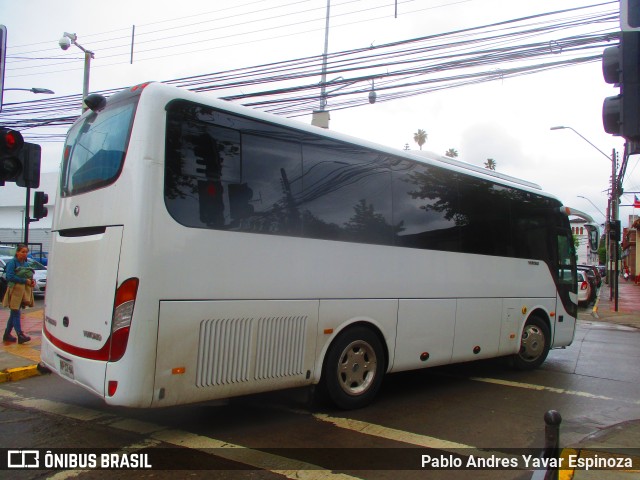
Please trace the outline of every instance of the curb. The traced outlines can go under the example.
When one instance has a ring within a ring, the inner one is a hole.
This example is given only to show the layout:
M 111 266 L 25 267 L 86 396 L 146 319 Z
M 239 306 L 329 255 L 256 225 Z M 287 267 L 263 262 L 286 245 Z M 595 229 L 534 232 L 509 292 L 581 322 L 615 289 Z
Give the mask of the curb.
M 38 365 L 34 364 L 26 367 L 21 367 L 9 369 L 4 370 L 0 371 L 0 383 L 20 380 L 31 377 L 41 375 L 41 373 L 38 369 Z

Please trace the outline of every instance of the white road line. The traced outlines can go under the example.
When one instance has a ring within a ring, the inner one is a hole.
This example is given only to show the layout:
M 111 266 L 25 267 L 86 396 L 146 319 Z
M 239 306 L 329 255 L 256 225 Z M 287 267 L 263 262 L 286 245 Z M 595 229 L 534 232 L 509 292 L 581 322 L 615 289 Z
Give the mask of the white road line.
M 16 404 L 27 408 L 31 408 L 82 421 L 93 421 L 107 416 L 107 414 L 86 408 L 63 403 L 50 401 L 45 399 L 36 399 L 23 397 L 10 391 L 0 389 L 0 398 L 4 398 L 11 401 Z
M 100 423 L 109 425 L 114 428 L 149 436 L 153 440 L 164 442 L 172 445 L 199 450 L 214 456 L 241 463 L 284 476 L 293 480 L 359 480 L 358 477 L 333 472 L 316 465 L 256 450 L 239 445 L 208 437 L 174 429 L 167 429 L 163 426 L 145 422 L 134 421 L 121 417 L 85 408 L 44 399 L 27 398 L 13 392 L 0 388 L 0 399 L 9 401 L 14 404 L 24 407 L 82 421 L 93 421 L 101 419 Z M 63 480 L 71 477 L 61 476 L 56 480 Z M 210 451 L 215 448 L 215 453 Z
M 516 458 L 517 456 L 487 449 L 480 449 L 477 447 L 460 443 L 445 440 L 429 436 L 386 427 L 379 425 L 352 419 L 338 417 L 334 417 L 324 414 L 313 414 L 314 418 L 324 422 L 330 423 L 337 427 L 348 430 L 389 440 L 396 441 L 422 447 L 447 451 L 460 454 L 465 456 L 484 457 Z
M 340 428 L 382 438 L 428 448 L 441 449 L 445 450 L 454 449 L 474 449 L 475 447 L 461 443 L 453 442 L 429 436 L 418 434 L 352 419 L 338 417 L 334 417 L 324 414 L 313 414 L 314 417 L 321 421 L 330 423 Z
M 614 398 L 602 395 L 597 395 L 592 393 L 545 386 L 512 381 L 491 378 L 483 377 L 460 377 L 475 381 L 505 386 L 541 391 L 545 391 L 562 394 L 577 396 L 592 399 L 613 401 L 629 403 L 640 405 L 640 401 L 627 399 Z
M 216 449 L 216 456 L 255 467 L 285 476 L 292 479 L 309 480 L 321 480 L 325 479 L 340 480 L 352 480 L 358 477 L 341 474 L 335 474 L 328 470 L 324 470 L 315 465 L 260 451 L 247 448 L 234 444 L 199 435 L 177 430 L 166 430 L 151 434 L 152 438 L 174 445 L 199 450 L 209 453 L 207 449 Z

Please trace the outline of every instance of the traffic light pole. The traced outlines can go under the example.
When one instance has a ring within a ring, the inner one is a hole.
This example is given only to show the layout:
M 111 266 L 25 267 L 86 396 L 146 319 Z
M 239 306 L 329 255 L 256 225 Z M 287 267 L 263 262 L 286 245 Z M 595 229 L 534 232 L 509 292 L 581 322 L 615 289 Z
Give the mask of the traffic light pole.
M 24 244 L 28 246 L 29 240 L 29 226 L 31 221 L 30 214 L 30 188 L 26 186 L 26 196 L 25 217 Z

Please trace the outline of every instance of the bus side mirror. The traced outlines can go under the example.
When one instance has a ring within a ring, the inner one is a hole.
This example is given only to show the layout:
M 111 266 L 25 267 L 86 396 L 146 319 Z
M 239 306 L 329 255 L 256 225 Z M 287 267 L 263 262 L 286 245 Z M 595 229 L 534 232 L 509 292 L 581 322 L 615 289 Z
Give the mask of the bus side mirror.
M 597 251 L 599 246 L 599 229 L 597 225 L 591 224 L 585 224 L 585 228 L 588 234 L 588 240 L 591 251 Z

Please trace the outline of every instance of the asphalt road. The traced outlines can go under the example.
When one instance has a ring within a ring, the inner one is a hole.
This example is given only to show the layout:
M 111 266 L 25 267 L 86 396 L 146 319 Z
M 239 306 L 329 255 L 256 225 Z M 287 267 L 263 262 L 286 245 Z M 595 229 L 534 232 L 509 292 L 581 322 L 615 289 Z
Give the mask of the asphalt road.
M 436 454 L 438 459 L 484 455 L 508 458 L 530 454 L 544 446 L 544 413 L 556 409 L 562 416 L 560 439 L 562 446 L 574 445 L 590 435 L 621 422 L 640 419 L 640 371 L 638 367 L 640 330 L 618 325 L 581 320 L 573 346 L 552 352 L 541 369 L 531 372 L 510 371 L 500 359 L 388 376 L 376 402 L 366 409 L 344 412 L 310 402 L 308 390 L 289 391 L 235 399 L 223 405 L 194 405 L 155 410 L 135 410 L 107 407 L 100 399 L 52 374 L 0 385 L 0 447 L 16 449 L 50 449 L 69 448 L 71 452 L 86 452 L 85 448 L 124 452 L 151 452 L 154 469 L 133 471 L 82 469 L 71 472 L 68 468 L 12 471 L 11 478 L 171 478 L 186 476 L 190 478 L 243 478 L 386 479 L 433 478 L 452 478 L 452 470 L 421 471 L 422 454 Z M 531 479 L 531 469 L 456 471 L 455 478 Z M 171 470 L 156 470 L 160 465 Z

